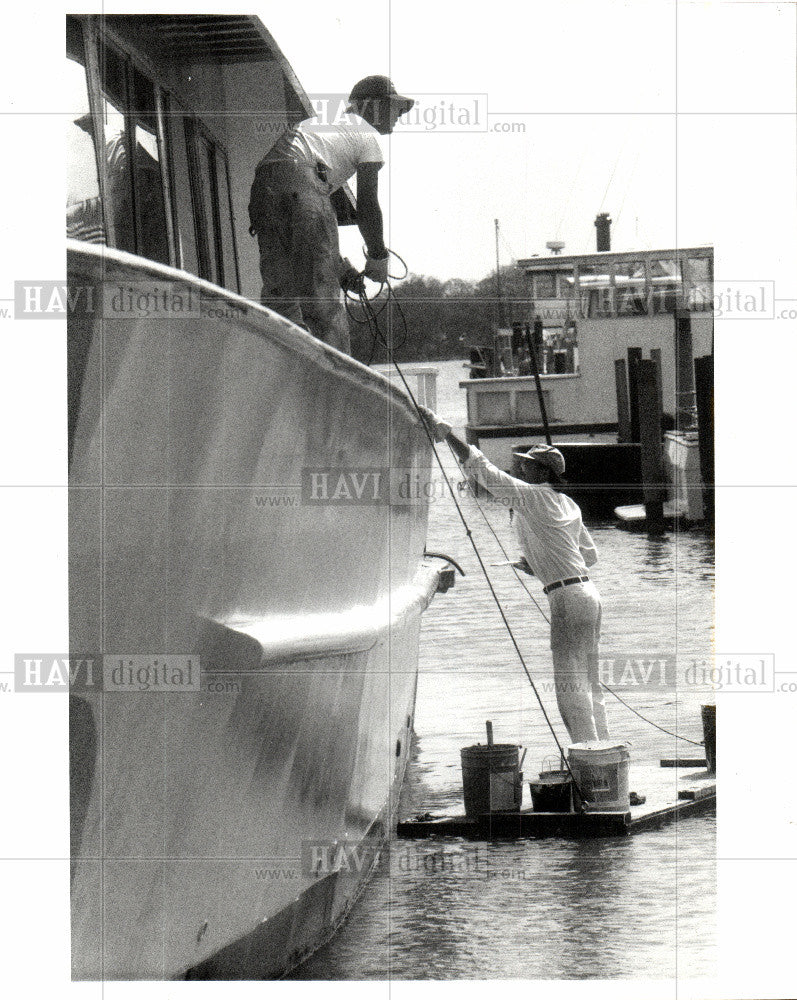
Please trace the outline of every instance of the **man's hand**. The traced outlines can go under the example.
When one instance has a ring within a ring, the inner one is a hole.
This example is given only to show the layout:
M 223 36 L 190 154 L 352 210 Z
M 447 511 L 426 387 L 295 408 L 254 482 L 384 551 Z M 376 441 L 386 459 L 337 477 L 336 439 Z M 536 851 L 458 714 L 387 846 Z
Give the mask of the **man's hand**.
M 426 407 L 419 405 L 418 408 L 428 429 L 436 442 L 441 442 L 445 440 L 452 431 L 452 425 L 448 423 L 438 416 L 432 411 Z
M 384 257 L 376 258 L 366 254 L 366 262 L 363 274 L 375 283 L 384 284 L 388 281 L 388 265 L 389 255 L 386 253 Z
M 339 274 L 340 285 L 343 290 L 359 294 L 364 290 L 362 276 L 346 258 L 342 258 L 340 263 Z

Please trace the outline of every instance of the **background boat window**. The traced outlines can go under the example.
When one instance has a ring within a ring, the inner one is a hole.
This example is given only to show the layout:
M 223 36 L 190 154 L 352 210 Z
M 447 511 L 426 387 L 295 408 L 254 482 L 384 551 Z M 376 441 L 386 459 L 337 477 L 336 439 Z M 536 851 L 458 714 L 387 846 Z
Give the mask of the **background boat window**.
M 677 307 L 681 288 L 680 270 L 675 257 L 665 259 L 659 258 L 651 261 L 651 284 L 650 295 L 653 314 L 674 313 Z
M 533 294 L 535 298 L 546 299 L 553 299 L 557 297 L 557 292 L 556 273 L 552 271 L 540 271 L 533 274 Z
M 570 300 L 575 298 L 575 277 L 574 270 L 571 268 L 566 271 L 560 271 L 556 274 L 558 279 L 557 286 L 557 298 Z
M 586 300 L 586 313 L 590 318 L 599 317 L 609 317 L 613 315 L 613 290 L 611 280 L 611 266 L 607 261 L 596 264 L 579 264 L 578 273 L 579 288 L 582 302 Z
M 616 312 L 618 316 L 633 316 L 646 315 L 648 310 L 648 299 L 646 285 L 646 270 L 644 261 L 624 261 L 616 263 L 615 280 L 615 294 Z
M 67 18 L 67 58 L 65 82 L 67 107 L 71 110 L 66 122 L 67 178 L 66 225 L 68 237 L 102 245 L 106 242 L 91 114 L 90 110 L 83 38 L 81 25 L 74 18 Z
M 711 312 L 713 308 L 713 276 L 712 259 L 708 257 L 689 257 L 682 260 L 682 274 L 684 286 L 686 290 L 686 302 L 689 310 L 695 312 Z

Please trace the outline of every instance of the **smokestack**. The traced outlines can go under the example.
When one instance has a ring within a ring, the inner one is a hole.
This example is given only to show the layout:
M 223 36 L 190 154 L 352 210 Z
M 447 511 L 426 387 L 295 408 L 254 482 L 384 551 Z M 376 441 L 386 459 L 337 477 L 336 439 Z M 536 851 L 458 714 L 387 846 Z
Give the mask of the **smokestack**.
M 596 216 L 594 224 L 596 228 L 597 252 L 603 252 L 611 250 L 611 219 L 608 213 L 601 213 Z

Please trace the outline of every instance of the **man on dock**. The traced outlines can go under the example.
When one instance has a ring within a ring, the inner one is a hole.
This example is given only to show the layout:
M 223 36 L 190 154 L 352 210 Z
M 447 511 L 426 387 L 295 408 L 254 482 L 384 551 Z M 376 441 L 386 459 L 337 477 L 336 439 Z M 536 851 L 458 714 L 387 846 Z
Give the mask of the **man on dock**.
M 541 582 L 550 604 L 551 645 L 558 708 L 572 743 L 608 739 L 604 700 L 598 670 L 598 651 L 601 617 L 601 601 L 595 584 L 589 579 L 587 569 L 598 561 L 595 545 L 583 523 L 580 507 L 557 489 L 565 469 L 564 457 L 558 449 L 548 445 L 535 445 L 521 457 L 524 479 L 518 479 L 498 469 L 476 448 L 466 444 L 453 434 L 450 426 L 430 411 L 422 408 L 424 419 L 437 440 L 448 442 L 469 478 L 512 507 L 515 513 L 514 524 L 523 557 L 533 573 Z
M 257 167 L 250 200 L 250 232 L 258 238 L 262 280 L 261 302 L 335 347 L 348 353 L 350 349 L 348 322 L 340 288 L 357 286 L 360 275 L 340 258 L 337 218 L 329 197 L 356 174 L 357 180 L 357 223 L 366 246 L 365 276 L 378 283 L 386 282 L 388 253 L 383 237 L 383 219 L 378 197 L 378 172 L 385 162 L 378 136 L 391 134 L 398 120 L 415 104 L 413 99 L 400 95 L 386 76 L 370 76 L 359 81 L 351 91 L 347 111 L 331 124 L 313 118 L 305 120 L 283 134 Z

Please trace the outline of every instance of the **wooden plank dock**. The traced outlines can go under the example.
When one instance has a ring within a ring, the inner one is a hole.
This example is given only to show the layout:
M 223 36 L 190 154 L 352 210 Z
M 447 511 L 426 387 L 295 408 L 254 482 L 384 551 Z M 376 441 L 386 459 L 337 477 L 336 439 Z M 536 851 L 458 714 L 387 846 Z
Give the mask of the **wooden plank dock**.
M 473 840 L 488 840 L 557 837 L 566 839 L 623 836 L 658 829 L 670 823 L 713 811 L 716 806 L 716 776 L 707 770 L 675 769 L 669 760 L 661 767 L 632 767 L 632 786 L 637 788 L 644 801 L 624 812 L 542 813 L 527 809 L 511 813 L 495 813 L 474 819 L 463 816 L 437 816 L 429 814 L 398 822 L 396 834 L 401 839 L 420 839 L 432 837 L 455 837 Z

